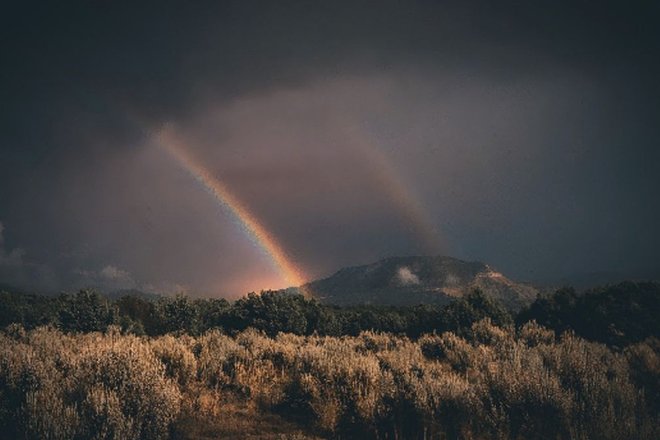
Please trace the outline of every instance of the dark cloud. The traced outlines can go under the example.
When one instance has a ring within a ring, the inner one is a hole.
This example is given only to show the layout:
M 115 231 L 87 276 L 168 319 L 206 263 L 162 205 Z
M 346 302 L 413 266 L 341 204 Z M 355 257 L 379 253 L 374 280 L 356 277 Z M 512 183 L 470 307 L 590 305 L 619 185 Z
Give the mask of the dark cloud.
M 660 183 L 658 143 L 660 113 L 658 8 L 654 3 L 554 2 L 241 2 L 166 2 L 67 2 L 9 6 L 2 11 L 0 36 L 4 67 L 0 72 L 0 219 L 5 227 L 0 266 L 21 263 L 23 271 L 2 270 L 7 281 L 59 289 L 89 283 L 229 293 L 281 282 L 268 257 L 247 239 L 229 213 L 218 207 L 190 177 L 157 149 L 148 134 L 164 123 L 173 123 L 192 152 L 243 199 L 311 276 L 388 255 L 437 251 L 485 261 L 521 278 L 550 278 L 570 272 L 608 270 L 659 275 L 654 257 L 660 238 L 656 230 L 660 212 L 655 193 Z M 438 230 L 438 244 L 424 245 L 434 233 Z M 104 277 L 112 272 L 126 277 Z

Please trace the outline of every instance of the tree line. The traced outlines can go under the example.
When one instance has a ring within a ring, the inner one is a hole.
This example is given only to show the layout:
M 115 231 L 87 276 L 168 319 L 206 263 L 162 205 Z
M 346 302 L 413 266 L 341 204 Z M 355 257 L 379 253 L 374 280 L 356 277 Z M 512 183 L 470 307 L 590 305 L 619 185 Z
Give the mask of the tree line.
M 0 292 L 0 328 L 14 323 L 30 329 L 47 324 L 66 332 L 104 331 L 110 326 L 118 326 L 126 333 L 154 336 L 175 332 L 199 335 L 211 329 L 220 329 L 229 334 L 235 334 L 251 327 L 273 337 L 281 332 L 299 335 L 354 336 L 364 331 L 388 332 L 415 338 L 427 333 L 451 331 L 462 336 L 476 322 L 488 317 L 497 326 L 521 326 L 532 320 L 558 333 L 571 331 L 584 338 L 617 347 L 622 347 L 660 334 L 660 282 L 623 282 L 578 293 L 574 288 L 563 288 L 550 295 L 541 296 L 528 307 L 513 316 L 494 299 L 477 290 L 446 305 L 424 305 L 397 307 L 366 305 L 341 307 L 324 304 L 300 295 L 269 291 L 253 293 L 232 302 L 222 299 L 197 299 L 182 295 L 152 299 L 133 294 L 111 299 L 93 290 L 86 289 L 53 297 L 9 292 Z

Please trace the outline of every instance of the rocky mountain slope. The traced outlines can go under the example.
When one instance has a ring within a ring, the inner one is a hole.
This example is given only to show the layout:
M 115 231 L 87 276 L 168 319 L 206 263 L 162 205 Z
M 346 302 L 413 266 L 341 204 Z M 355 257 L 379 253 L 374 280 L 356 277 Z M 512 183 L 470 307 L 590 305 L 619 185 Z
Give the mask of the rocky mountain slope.
M 532 302 L 539 292 L 536 288 L 526 284 L 515 282 L 486 264 L 479 262 L 468 262 L 445 256 L 435 256 L 425 257 L 415 256 L 413 257 L 391 257 L 369 265 L 344 268 L 327 278 L 309 283 L 304 287 L 322 302 L 341 305 L 354 304 L 409 305 L 425 303 L 444 304 L 464 295 L 477 288 L 496 299 L 508 308 L 514 310 Z

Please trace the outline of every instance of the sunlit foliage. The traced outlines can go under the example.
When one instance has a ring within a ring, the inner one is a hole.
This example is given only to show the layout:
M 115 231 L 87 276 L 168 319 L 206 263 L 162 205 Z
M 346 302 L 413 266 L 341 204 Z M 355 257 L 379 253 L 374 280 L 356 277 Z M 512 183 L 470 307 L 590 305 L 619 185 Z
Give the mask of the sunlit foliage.
M 251 328 L 232 337 L 215 330 L 196 336 L 175 333 L 158 337 L 139 337 L 123 333 L 115 326 L 102 333 L 68 334 L 46 326 L 26 331 L 21 326 L 11 325 L 0 336 L 0 434 L 1 438 L 95 439 L 168 438 L 183 418 L 207 419 L 215 417 L 228 397 L 251 403 L 256 411 L 281 414 L 318 436 L 349 438 L 429 438 L 500 439 L 547 438 L 652 439 L 660 436 L 657 400 L 660 348 L 656 340 L 639 343 L 620 353 L 567 333 L 560 336 L 532 322 L 518 328 L 496 325 L 489 318 L 475 323 L 460 336 L 453 332 L 426 334 L 417 340 L 385 333 L 364 332 L 356 336 L 337 337 L 280 333 L 273 337 Z

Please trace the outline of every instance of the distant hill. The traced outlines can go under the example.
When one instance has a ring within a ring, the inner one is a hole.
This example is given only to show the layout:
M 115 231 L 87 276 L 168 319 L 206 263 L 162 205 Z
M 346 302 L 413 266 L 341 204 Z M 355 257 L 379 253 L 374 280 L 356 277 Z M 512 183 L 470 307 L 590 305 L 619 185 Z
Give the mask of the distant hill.
M 147 292 L 136 289 L 120 289 L 106 292 L 100 289 L 91 289 L 98 291 L 103 296 L 111 300 L 116 300 L 124 296 L 132 296 L 151 301 L 156 301 L 165 296 L 161 294 L 152 292 Z M 29 290 L 9 284 L 0 282 L 0 292 L 4 292 L 23 295 L 31 294 L 48 297 L 55 297 L 68 291 Z M 73 293 L 81 289 L 72 289 L 67 293 Z
M 112 292 L 103 293 L 103 295 L 109 299 L 114 300 L 118 299 L 124 296 L 131 296 L 140 298 L 149 301 L 156 301 L 164 297 L 164 295 L 157 293 L 151 292 L 147 292 L 136 289 L 119 289 L 121 290 L 110 291 Z
M 478 288 L 488 295 L 498 300 L 509 309 L 516 310 L 533 302 L 540 291 L 535 287 L 513 281 L 484 263 L 478 262 L 468 262 L 445 256 L 414 256 L 410 257 L 392 257 L 368 265 L 344 268 L 327 278 L 308 283 L 304 287 L 322 302 L 339 305 L 360 304 L 392 305 L 437 304 L 445 304 Z
M 24 289 L 22 289 L 10 284 L 0 282 L 0 292 L 6 292 L 26 294 L 28 292 Z
M 552 279 L 539 280 L 538 282 L 543 285 L 559 287 L 570 286 L 580 290 L 584 290 L 607 285 L 612 285 L 627 281 L 639 281 L 639 282 L 660 280 L 659 269 L 653 270 L 645 270 L 633 272 L 602 271 L 584 272 L 570 274 Z

